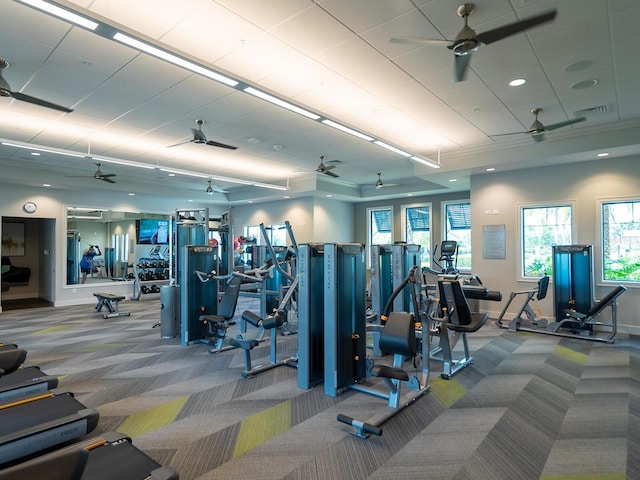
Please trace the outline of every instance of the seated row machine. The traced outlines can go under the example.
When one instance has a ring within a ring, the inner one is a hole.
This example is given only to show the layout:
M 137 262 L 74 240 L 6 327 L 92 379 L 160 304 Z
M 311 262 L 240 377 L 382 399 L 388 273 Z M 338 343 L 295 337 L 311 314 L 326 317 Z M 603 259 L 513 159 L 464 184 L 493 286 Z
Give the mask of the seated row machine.
M 450 379 L 462 369 L 471 364 L 473 360 L 470 354 L 467 337 L 467 333 L 477 332 L 488 321 L 488 314 L 471 311 L 461 285 L 457 280 L 440 280 L 438 284 L 440 298 L 436 314 L 432 312 L 429 316 L 433 326 L 432 333 L 439 338 L 439 344 L 429 352 L 429 359 L 442 362 L 443 368 L 440 376 L 444 379 Z M 456 359 L 453 358 L 453 350 L 461 339 L 463 343 L 464 357 Z

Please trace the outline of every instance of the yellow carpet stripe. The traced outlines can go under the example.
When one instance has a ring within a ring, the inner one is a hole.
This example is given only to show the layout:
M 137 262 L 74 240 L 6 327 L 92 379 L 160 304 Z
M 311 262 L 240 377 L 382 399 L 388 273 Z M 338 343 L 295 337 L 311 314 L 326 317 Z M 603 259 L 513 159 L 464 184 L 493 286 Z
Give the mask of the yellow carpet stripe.
M 446 380 L 440 377 L 437 377 L 430 381 L 431 388 L 430 392 L 444 408 L 449 408 L 467 393 L 467 389 L 454 379 Z
M 289 400 L 246 418 L 242 423 L 236 441 L 233 458 L 237 457 L 291 428 L 291 401 Z
M 34 332 L 34 335 L 38 335 L 55 332 L 60 331 L 68 330 L 76 327 L 76 325 L 71 324 L 69 325 L 59 325 L 53 326 Z
M 129 416 L 117 429 L 120 432 L 133 438 L 160 428 L 173 422 L 187 401 L 190 396 L 185 396 L 145 410 L 136 413 Z
M 556 346 L 552 352 L 556 355 L 562 357 L 566 359 L 582 365 L 586 365 L 588 360 L 588 355 L 582 354 L 584 353 L 577 352 L 568 348 L 560 346 Z
M 545 475 L 541 476 L 539 480 L 624 480 L 627 478 L 625 472 L 611 472 L 609 473 L 576 474 L 558 475 Z

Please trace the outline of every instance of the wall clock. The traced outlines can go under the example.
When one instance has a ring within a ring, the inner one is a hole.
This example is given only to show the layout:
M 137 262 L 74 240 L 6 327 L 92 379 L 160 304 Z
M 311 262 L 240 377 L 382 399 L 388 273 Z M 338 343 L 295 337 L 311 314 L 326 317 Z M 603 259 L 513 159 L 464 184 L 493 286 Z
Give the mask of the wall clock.
M 23 206 L 24 211 L 28 213 L 34 213 L 37 209 L 37 205 L 33 202 L 25 202 Z

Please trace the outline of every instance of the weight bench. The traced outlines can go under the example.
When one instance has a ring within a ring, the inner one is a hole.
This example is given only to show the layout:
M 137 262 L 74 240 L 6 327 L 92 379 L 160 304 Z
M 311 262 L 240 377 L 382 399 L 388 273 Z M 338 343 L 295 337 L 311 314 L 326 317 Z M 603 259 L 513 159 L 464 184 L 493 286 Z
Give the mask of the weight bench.
M 625 286 L 619 285 L 598 302 L 594 304 L 588 312 L 582 313 L 569 309 L 564 311 L 566 318 L 560 321 L 552 323 L 549 327 L 550 332 L 554 334 L 610 343 L 614 343 L 614 338 L 617 332 L 617 298 L 627 290 Z M 601 322 L 597 321 L 597 317 L 609 306 L 611 307 L 611 322 Z M 611 329 L 607 336 L 599 336 L 593 332 L 593 326 L 603 326 Z M 575 330 L 577 325 L 580 328 L 581 334 L 569 333 L 562 333 L 559 329 Z
M 484 313 L 471 312 L 461 285 L 458 281 L 439 281 L 438 285 L 440 297 L 439 309 L 442 316 L 434 315 L 429 316 L 435 325 L 434 332 L 439 338 L 439 345 L 430 351 L 429 358 L 443 363 L 443 369 L 440 376 L 444 379 L 450 379 L 463 368 L 472 363 L 473 359 L 470 355 L 466 333 L 476 332 L 488 321 L 488 314 Z M 453 349 L 461 338 L 463 342 L 464 357 L 459 359 L 453 359 Z
M 104 319 L 121 316 L 130 316 L 130 312 L 119 312 L 118 307 L 119 302 L 125 299 L 125 296 L 118 295 L 107 293 L 94 293 L 93 295 L 99 300 L 95 308 L 97 312 L 101 312 L 103 307 L 106 307 L 108 312 L 103 314 Z

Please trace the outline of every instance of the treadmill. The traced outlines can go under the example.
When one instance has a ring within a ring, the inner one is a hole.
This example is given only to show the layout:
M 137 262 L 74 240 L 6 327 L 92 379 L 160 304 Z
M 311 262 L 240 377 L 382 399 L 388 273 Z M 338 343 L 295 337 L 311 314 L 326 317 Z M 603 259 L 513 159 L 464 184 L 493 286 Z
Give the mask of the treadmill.
M 14 371 L 19 368 L 25 360 L 27 355 L 27 351 L 22 349 L 17 348 L 13 345 L 2 345 L 0 348 L 0 377 L 1 377 Z
M 168 466 L 162 466 L 134 446 L 129 437 L 117 432 L 108 432 L 97 437 L 91 438 L 0 471 L 0 480 L 87 480 L 178 480 L 179 476 L 175 470 Z
M 58 377 L 45 374 L 38 366 L 29 366 L 27 367 L 21 367 L 11 373 L 0 376 L 0 405 L 16 401 L 57 388 L 58 384 Z
M 40 395 L 33 396 L 0 406 L 0 468 L 9 462 L 13 462 L 48 448 L 74 440 L 89 433 L 95 429 L 98 423 L 99 415 L 97 410 L 86 407 L 81 403 L 69 392 L 53 390 Z

